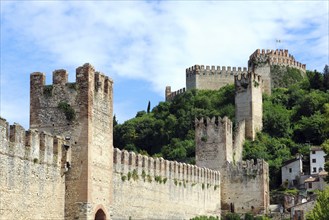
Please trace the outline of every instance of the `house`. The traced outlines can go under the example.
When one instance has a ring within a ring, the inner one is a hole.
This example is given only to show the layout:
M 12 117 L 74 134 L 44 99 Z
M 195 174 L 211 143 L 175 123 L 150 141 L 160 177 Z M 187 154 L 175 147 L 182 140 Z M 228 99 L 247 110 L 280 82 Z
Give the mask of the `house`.
M 313 146 L 312 148 L 311 146 L 310 157 L 310 172 L 311 174 L 315 174 L 319 173 L 324 170 L 325 158 L 326 154 L 325 153 L 322 149 L 321 147 Z
M 300 177 L 303 173 L 303 168 L 302 157 L 301 155 L 297 155 L 296 158 L 286 161 L 284 163 L 281 169 L 282 179 L 282 185 L 289 187 L 298 187 L 300 183 L 299 182 Z

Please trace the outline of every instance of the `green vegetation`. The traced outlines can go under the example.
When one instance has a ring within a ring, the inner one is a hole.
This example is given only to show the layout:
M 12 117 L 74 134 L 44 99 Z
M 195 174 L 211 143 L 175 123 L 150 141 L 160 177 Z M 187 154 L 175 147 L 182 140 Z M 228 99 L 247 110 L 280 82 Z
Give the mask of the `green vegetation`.
M 195 152 L 194 133 L 194 123 L 195 117 L 210 116 L 220 116 L 222 117 L 227 116 L 234 121 L 234 86 L 230 85 L 225 87 L 218 91 L 202 91 L 192 90 L 178 96 L 171 102 L 162 102 L 153 108 L 148 114 L 144 111 L 138 112 L 135 118 L 129 120 L 122 124 L 117 124 L 114 128 L 114 146 L 123 149 L 130 150 L 141 153 L 145 152 L 149 155 L 154 155 L 161 156 L 170 160 L 175 160 L 183 162 L 194 163 Z
M 280 168 L 284 161 L 291 159 L 298 153 L 304 155 L 305 165 L 307 163 L 310 146 L 325 144 L 329 137 L 329 69 L 327 74 L 322 74 L 316 71 L 307 71 L 304 80 L 296 75 L 301 73 L 295 69 L 286 67 L 285 76 L 282 80 L 276 79 L 276 86 L 287 86 L 287 88 L 274 88 L 271 96 L 263 95 L 263 132 L 257 134 L 255 141 L 245 141 L 243 159 L 255 159 L 260 158 L 264 159 L 269 163 L 270 171 L 270 185 L 272 189 L 280 187 L 281 182 Z M 219 116 L 227 116 L 234 122 L 235 111 L 234 106 L 234 85 L 229 85 L 216 91 L 200 90 L 191 90 L 175 97 L 172 102 L 161 102 L 148 113 L 144 111 L 137 113 L 136 117 L 114 127 L 114 146 L 120 148 L 150 155 L 155 155 L 170 160 L 175 160 L 193 164 L 195 160 L 194 124 L 195 118 Z M 208 141 L 205 136 L 202 141 Z M 279 69 L 276 74 L 281 75 Z M 325 169 L 329 170 L 329 163 Z M 179 184 L 176 179 L 175 185 Z
M 328 204 L 329 198 L 329 187 L 327 187 L 324 191 L 320 192 L 320 191 L 316 194 L 318 194 L 315 206 L 313 210 L 308 213 L 307 214 L 307 220 L 325 220 L 329 219 L 329 202 Z
M 61 101 L 58 105 L 58 107 L 60 110 L 64 112 L 65 116 L 68 121 L 72 121 L 74 120 L 76 116 L 75 111 L 67 102 L 63 101 Z

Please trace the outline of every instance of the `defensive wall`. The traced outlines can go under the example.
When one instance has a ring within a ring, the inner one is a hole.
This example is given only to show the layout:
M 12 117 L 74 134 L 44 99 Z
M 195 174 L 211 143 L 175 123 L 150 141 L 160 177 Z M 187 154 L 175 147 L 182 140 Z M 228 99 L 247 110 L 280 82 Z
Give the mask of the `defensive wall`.
M 186 69 L 186 89 L 188 90 L 196 88 L 201 90 L 203 89 L 216 90 L 226 85 L 234 83 L 234 75 L 245 73 L 247 73 L 247 67 L 235 67 L 227 66 L 229 67 L 224 66 L 215 68 L 214 66 L 195 65 Z
M 65 189 L 65 179 L 68 168 L 68 164 L 70 164 L 70 149 L 65 147 L 65 140 L 57 136 L 53 136 L 43 131 L 31 130 L 26 131 L 19 124 L 9 125 L 5 119 L 0 118 L 0 219 L 64 219 Z
M 166 89 L 166 96 L 165 94 L 166 101 L 171 101 L 175 98 L 174 97 L 183 93 L 185 93 L 185 88 L 183 88 L 173 92 L 171 90 L 171 86 L 167 86 Z
M 127 219 L 131 218 L 144 219 L 188 219 L 200 215 L 205 215 L 220 216 L 220 172 L 174 161 L 168 161 L 161 158 L 153 158 L 114 148 L 114 168 L 113 173 L 114 195 L 114 202 L 111 217 L 114 219 Z

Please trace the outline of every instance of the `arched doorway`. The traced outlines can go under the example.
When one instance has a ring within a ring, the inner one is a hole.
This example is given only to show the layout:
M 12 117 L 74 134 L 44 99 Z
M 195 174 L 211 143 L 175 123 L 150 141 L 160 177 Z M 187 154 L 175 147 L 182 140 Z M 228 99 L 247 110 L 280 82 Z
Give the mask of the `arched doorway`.
M 95 220 L 106 220 L 106 216 L 103 210 L 101 209 L 100 209 L 96 212 L 95 216 Z

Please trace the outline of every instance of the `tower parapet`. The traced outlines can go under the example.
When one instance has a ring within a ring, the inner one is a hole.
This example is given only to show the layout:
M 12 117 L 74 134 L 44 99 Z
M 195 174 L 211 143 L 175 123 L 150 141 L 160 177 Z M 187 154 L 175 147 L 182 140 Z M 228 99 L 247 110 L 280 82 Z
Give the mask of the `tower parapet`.
M 234 75 L 245 73 L 247 73 L 247 67 L 241 67 L 221 66 L 223 67 L 217 66 L 209 66 L 199 65 L 195 65 L 186 69 L 186 90 L 195 89 L 203 89 L 216 90 L 228 84 L 234 84 Z

